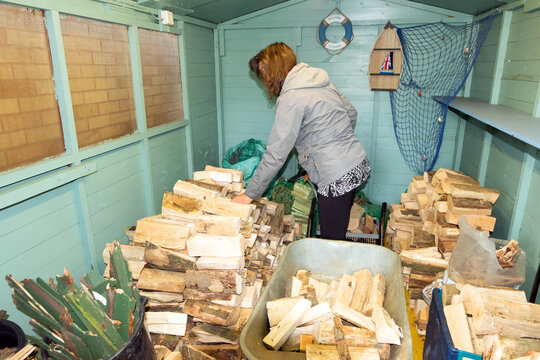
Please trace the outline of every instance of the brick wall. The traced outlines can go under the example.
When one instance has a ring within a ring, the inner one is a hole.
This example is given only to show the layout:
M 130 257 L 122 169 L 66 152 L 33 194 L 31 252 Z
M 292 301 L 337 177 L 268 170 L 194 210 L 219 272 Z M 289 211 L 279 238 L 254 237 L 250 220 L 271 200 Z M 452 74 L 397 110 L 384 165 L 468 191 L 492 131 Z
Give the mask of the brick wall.
M 147 124 L 148 128 L 183 119 L 182 93 L 180 71 L 180 62 L 177 35 L 144 29 L 139 29 L 139 36 L 143 82 Z
M 128 30 L 126 26 L 106 23 L 69 16 L 61 16 L 61 24 L 70 86 L 78 141 L 80 147 L 92 145 L 102 141 L 115 138 L 132 133 L 136 130 L 136 123 L 132 84 L 132 79 L 129 50 Z
M 0 5 L 0 172 L 63 153 L 65 149 L 58 105 L 55 99 L 52 77 L 52 66 L 48 41 L 42 11 L 7 5 Z

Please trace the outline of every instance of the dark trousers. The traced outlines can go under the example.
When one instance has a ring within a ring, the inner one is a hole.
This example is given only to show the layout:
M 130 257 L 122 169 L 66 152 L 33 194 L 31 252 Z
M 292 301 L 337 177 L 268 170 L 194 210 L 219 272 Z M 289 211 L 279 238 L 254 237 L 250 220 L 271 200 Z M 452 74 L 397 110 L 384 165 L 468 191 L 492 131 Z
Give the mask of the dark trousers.
M 326 196 L 317 193 L 318 201 L 319 219 L 321 238 L 335 240 L 345 240 L 345 237 L 349 220 L 350 212 L 354 199 L 356 189 L 354 189 L 349 192 L 337 197 L 332 197 L 332 195 Z

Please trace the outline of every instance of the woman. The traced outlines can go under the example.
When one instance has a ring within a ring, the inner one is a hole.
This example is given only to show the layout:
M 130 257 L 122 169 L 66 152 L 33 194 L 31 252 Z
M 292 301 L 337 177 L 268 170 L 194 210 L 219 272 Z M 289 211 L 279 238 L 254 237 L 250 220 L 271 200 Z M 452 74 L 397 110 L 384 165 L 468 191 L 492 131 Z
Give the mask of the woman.
M 279 42 L 270 45 L 261 51 L 248 62 L 251 69 L 263 83 L 271 98 L 277 97 L 275 120 L 269 137 L 265 154 L 248 187 L 244 193 L 234 198 L 234 202 L 247 204 L 260 197 L 283 165 L 293 147 L 296 147 L 300 164 L 307 172 L 311 181 L 317 185 L 317 191 L 321 237 L 328 239 L 344 239 L 348 223 L 350 211 L 357 187 L 363 183 L 369 175 L 371 168 L 364 149 L 354 133 L 357 112 L 349 101 L 330 80 L 328 75 L 324 70 L 311 67 L 304 63 L 297 64 L 294 52 L 286 44 Z

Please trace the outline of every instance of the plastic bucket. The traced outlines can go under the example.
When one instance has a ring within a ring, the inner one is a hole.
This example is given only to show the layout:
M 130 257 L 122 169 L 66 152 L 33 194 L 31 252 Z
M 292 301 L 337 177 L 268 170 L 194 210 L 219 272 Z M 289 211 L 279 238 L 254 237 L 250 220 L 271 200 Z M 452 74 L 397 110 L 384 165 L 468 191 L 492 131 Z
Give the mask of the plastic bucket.
M 285 296 L 288 281 L 298 270 L 303 269 L 332 277 L 340 277 L 344 274 L 351 274 L 363 268 L 369 268 L 373 274 L 380 273 L 385 277 L 387 286 L 384 307 L 403 331 L 402 346 L 391 345 L 391 359 L 412 359 L 412 342 L 406 306 L 400 258 L 397 254 L 381 246 L 348 242 L 309 238 L 293 242 L 288 246 L 264 292 L 261 296 L 248 321 L 241 332 L 240 342 L 243 353 L 249 360 L 296 360 L 305 359 L 305 353 L 300 353 L 268 350 L 261 341 L 269 331 L 269 326 L 266 309 L 266 303 Z
M 7 348 L 12 348 L 16 347 L 18 351 L 25 346 L 27 342 L 25 335 L 22 329 L 15 323 L 11 321 L 7 320 L 0 320 L 0 349 Z

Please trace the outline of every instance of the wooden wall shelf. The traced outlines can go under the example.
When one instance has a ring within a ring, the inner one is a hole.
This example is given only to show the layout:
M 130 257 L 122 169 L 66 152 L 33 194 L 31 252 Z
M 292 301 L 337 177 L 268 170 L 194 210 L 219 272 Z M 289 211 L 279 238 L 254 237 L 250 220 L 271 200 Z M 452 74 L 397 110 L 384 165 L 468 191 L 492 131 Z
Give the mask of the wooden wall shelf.
M 488 104 L 487 102 L 473 98 L 455 97 L 449 105 L 449 107 L 468 115 L 480 121 L 514 137 L 536 148 L 540 148 L 540 118 L 536 118 L 529 114 L 505 106 Z M 445 100 L 442 98 L 433 98 L 438 101 Z

